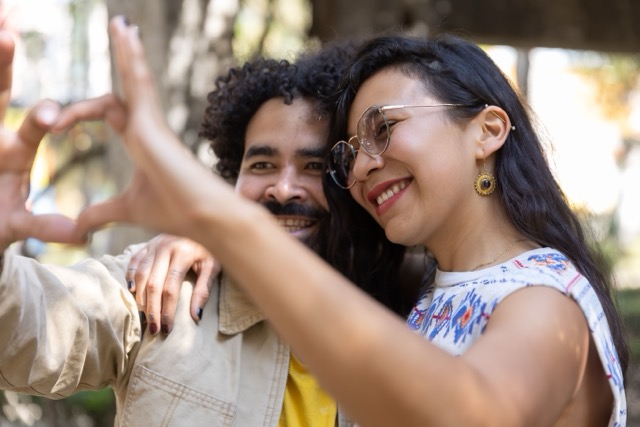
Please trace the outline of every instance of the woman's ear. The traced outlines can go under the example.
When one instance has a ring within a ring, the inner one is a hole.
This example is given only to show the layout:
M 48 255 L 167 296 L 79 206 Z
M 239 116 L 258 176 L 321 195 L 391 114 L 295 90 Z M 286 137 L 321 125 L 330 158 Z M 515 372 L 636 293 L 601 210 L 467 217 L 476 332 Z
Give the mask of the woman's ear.
M 510 132 L 514 129 L 511 124 L 508 114 L 500 107 L 487 105 L 478 115 L 476 118 L 480 123 L 482 130 L 482 134 L 478 141 L 478 158 L 485 158 L 502 147 Z

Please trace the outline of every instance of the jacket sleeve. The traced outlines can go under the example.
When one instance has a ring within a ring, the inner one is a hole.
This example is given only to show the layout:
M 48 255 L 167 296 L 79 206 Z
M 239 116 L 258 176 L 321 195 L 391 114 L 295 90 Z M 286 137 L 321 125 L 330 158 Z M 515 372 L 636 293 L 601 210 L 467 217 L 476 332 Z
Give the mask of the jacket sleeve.
M 48 266 L 31 259 L 11 254 L 9 249 L 5 253 L 4 264 L 0 278 L 0 388 L 54 399 L 65 397 L 77 391 L 102 388 L 109 385 L 117 387 L 126 380 L 141 338 L 140 320 L 134 298 L 126 288 L 124 273 L 129 261 L 129 255 L 86 260 L 69 267 Z

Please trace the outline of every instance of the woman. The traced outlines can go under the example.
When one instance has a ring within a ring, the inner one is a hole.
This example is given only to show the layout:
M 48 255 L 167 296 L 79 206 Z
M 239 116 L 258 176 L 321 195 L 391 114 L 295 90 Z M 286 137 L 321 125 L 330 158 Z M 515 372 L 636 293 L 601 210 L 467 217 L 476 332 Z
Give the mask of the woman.
M 339 99 L 334 130 L 338 136 L 355 135 L 335 145 L 328 158 L 332 181 L 325 186 L 333 212 L 333 226 L 344 231 L 332 233 L 334 247 L 355 247 L 347 238 L 353 224 L 362 225 L 362 207 L 382 226 L 391 241 L 408 245 L 421 244 L 432 253 L 438 264 L 435 285 L 422 297 L 409 317 L 409 325 L 455 356 L 474 350 L 474 342 L 499 327 L 496 320 L 488 321 L 496 313 L 502 319 L 520 313 L 518 303 L 503 299 L 528 286 L 527 295 L 512 295 L 524 304 L 536 297 L 543 305 L 549 290 L 534 286 L 554 287 L 570 297 L 559 302 L 558 310 L 573 309 L 578 298 L 591 329 L 602 328 L 604 336 L 590 340 L 586 371 L 581 372 L 592 385 L 583 385 L 574 402 L 586 410 L 590 402 L 598 402 L 607 391 L 606 377 L 622 406 L 616 412 L 625 413 L 622 379 L 629 358 L 620 320 L 611 297 L 610 280 L 585 238 L 579 220 L 570 209 L 549 168 L 526 106 L 493 62 L 480 48 L 452 37 L 421 40 L 402 37 L 382 37 L 364 47 L 353 65 Z M 611 396 L 602 405 L 600 415 L 595 410 L 587 419 L 609 420 Z M 367 268 L 366 254 L 360 251 L 352 270 Z M 579 417 L 567 425 L 590 425 Z M 582 394 L 590 394 L 581 405 L 577 397 Z M 565 408 L 560 415 L 571 420 L 570 412 Z M 344 194 L 347 188 L 353 199 Z
M 76 119 L 105 117 L 120 134 L 138 169 L 130 186 L 120 197 L 87 209 L 78 220 L 85 231 L 113 220 L 137 223 L 199 241 L 217 257 L 326 388 L 361 426 L 524 425 L 583 426 L 624 425 L 626 415 L 622 377 L 626 351 L 613 305 L 591 256 L 580 246 L 585 239 L 549 173 L 525 109 L 496 66 L 475 45 L 456 39 L 417 41 L 406 38 L 378 39 L 366 46 L 355 65 L 338 111 L 348 113 L 346 127 L 350 139 L 333 149 L 331 174 L 384 229 L 387 237 L 396 244 L 425 246 L 439 263 L 435 290 L 418 303 L 409 321 L 436 344 L 409 329 L 399 318 L 356 288 L 313 253 L 283 231 L 262 208 L 235 195 L 230 187 L 198 164 L 167 127 L 161 115 L 137 32 L 116 18 L 110 26 L 125 100 L 95 100 L 71 108 L 62 116 L 61 127 Z M 463 296 L 468 310 L 451 311 L 464 306 L 455 297 L 440 304 L 439 289 L 464 282 L 464 289 L 478 289 Z M 550 201 L 545 204 L 532 194 L 541 191 Z M 363 257 L 353 263 L 354 268 L 365 266 Z M 342 254 L 350 255 L 362 248 L 352 247 Z M 456 324 L 448 320 L 462 314 Z M 487 288 L 497 291 L 486 298 Z M 357 157 L 350 151 L 364 149 Z

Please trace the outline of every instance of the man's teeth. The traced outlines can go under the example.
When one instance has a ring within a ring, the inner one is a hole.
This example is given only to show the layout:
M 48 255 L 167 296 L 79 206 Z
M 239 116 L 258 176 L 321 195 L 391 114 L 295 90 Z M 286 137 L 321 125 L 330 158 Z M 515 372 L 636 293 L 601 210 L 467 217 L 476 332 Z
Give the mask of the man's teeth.
M 403 189 L 407 186 L 407 181 L 400 181 L 392 186 L 377 197 L 376 200 L 377 204 L 380 205 Z
M 306 219 L 282 218 L 278 218 L 278 222 L 286 231 L 291 232 L 296 231 L 300 229 L 309 227 L 313 225 L 313 221 Z

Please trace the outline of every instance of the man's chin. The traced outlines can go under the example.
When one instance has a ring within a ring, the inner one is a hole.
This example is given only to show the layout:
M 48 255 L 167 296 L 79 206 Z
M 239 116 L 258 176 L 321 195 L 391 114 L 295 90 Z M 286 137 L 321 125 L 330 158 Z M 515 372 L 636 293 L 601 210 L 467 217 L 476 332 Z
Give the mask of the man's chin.
M 291 231 L 290 234 L 297 239 L 313 250 L 317 250 L 317 230 L 315 226 L 311 228 L 307 228 L 294 231 Z

